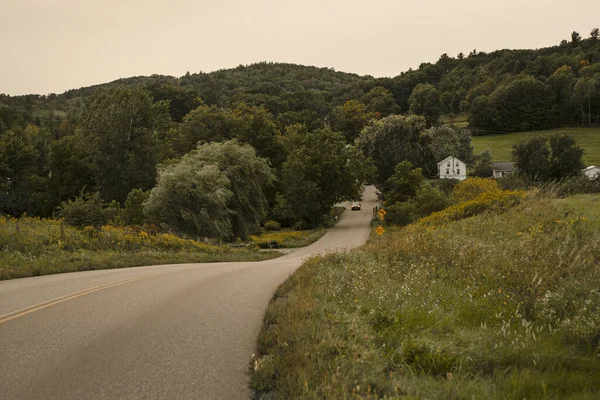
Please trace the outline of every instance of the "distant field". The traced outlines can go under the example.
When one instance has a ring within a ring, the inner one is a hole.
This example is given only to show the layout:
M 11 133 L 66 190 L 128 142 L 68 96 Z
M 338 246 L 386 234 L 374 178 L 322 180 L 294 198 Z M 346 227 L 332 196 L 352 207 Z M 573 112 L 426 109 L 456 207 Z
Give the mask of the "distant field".
M 523 132 L 505 134 L 481 136 L 474 136 L 472 140 L 473 147 L 476 154 L 488 149 L 490 150 L 494 161 L 511 161 L 512 145 L 524 140 L 536 135 L 550 136 L 556 134 L 567 134 L 573 136 L 577 142 L 585 151 L 583 158 L 586 165 L 600 165 L 600 128 L 559 128 L 550 130 Z

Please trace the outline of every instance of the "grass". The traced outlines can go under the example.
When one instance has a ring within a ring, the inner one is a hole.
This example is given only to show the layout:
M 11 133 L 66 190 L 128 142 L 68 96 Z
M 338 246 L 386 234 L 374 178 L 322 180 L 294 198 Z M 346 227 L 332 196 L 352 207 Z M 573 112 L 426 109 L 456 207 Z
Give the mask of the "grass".
M 227 246 L 216 246 L 196 241 L 183 239 L 171 234 L 155 234 L 138 229 L 105 226 L 98 230 L 88 227 L 82 230 L 64 225 L 59 221 L 33 218 L 23 218 L 19 219 L 0 217 L 0 280 L 75 271 L 127 267 L 144 265 L 201 262 L 234 261 L 257 261 L 276 257 L 281 254 L 274 252 L 259 252 L 256 247 L 245 249 L 234 249 Z
M 476 154 L 489 149 L 492 154 L 493 161 L 512 161 L 512 146 L 535 135 L 550 136 L 556 134 L 566 134 L 574 137 L 577 142 L 585 151 L 583 158 L 586 165 L 600 165 L 600 128 L 560 128 L 548 130 L 510 133 L 494 135 L 476 136 L 472 137 L 472 143 Z
M 260 247 L 261 248 L 292 248 L 305 247 L 321 238 L 326 233 L 326 229 L 320 227 L 320 229 L 296 231 L 297 230 L 286 230 L 275 232 L 267 232 L 257 236 L 251 236 L 251 243 Z
M 402 229 L 389 229 L 381 238 L 375 237 L 364 247 L 347 253 L 326 255 L 310 259 L 278 289 L 267 310 L 251 372 L 251 383 L 256 398 L 271 399 L 305 398 L 358 399 L 392 398 L 417 399 L 595 399 L 600 397 L 600 239 L 598 195 L 579 195 L 559 200 L 531 191 L 517 206 L 501 212 L 492 208 L 476 216 L 440 225 L 411 225 Z

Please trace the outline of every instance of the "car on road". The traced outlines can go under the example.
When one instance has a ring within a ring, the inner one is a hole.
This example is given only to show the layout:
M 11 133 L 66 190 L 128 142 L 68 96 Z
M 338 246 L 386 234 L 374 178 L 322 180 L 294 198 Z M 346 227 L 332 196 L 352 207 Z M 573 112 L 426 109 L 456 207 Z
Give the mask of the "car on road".
M 361 210 L 361 204 L 358 202 L 352 202 L 351 205 L 351 210 Z

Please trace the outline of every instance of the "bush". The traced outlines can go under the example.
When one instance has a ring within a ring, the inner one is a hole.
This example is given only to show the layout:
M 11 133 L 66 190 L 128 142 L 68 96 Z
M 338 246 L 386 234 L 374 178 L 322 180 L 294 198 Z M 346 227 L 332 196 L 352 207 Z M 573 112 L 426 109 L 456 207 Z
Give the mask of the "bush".
M 146 221 L 143 204 L 149 197 L 150 193 L 149 191 L 144 192 L 142 189 L 133 189 L 127 196 L 125 203 L 125 207 L 123 213 L 123 219 L 125 224 L 130 225 L 143 225 Z
M 496 180 L 474 177 L 476 178 L 467 178 L 466 180 L 462 181 L 455 186 L 452 192 L 452 197 L 454 201 L 458 203 L 463 202 L 477 198 L 480 195 L 484 193 L 492 193 L 500 191 Z
M 278 222 L 273 220 L 269 220 L 264 223 L 264 227 L 266 231 L 280 231 L 281 227 L 281 224 Z
M 69 225 L 79 227 L 92 226 L 97 229 L 109 222 L 111 216 L 100 197 L 99 191 L 92 194 L 82 192 L 76 199 L 67 201 L 62 203 L 57 214 Z
M 518 191 L 498 191 L 492 192 L 487 192 L 480 194 L 477 198 L 463 202 L 447 208 L 442 211 L 433 213 L 429 216 L 421 219 L 418 224 L 424 226 L 431 226 L 442 225 L 452 221 L 455 221 L 473 216 L 484 212 L 491 209 L 502 210 L 509 208 L 519 203 L 526 193 Z

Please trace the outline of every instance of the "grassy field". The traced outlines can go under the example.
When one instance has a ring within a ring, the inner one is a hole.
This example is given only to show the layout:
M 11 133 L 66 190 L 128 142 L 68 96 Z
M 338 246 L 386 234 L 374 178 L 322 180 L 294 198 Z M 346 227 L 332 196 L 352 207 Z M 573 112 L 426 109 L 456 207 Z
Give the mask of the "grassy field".
M 541 131 L 520 132 L 496 135 L 476 136 L 472 137 L 472 143 L 476 154 L 489 149 L 491 152 L 494 161 L 511 161 L 512 145 L 536 135 L 550 136 L 556 134 L 567 134 L 574 137 L 577 142 L 585 151 L 583 158 L 586 165 L 600 165 L 600 128 L 561 128 Z
M 480 215 L 439 225 L 414 224 L 400 230 L 390 229 L 380 238 L 376 237 L 360 250 L 312 258 L 278 289 L 268 308 L 259 338 L 258 353 L 252 364 L 251 383 L 257 398 L 270 399 L 304 398 L 359 399 L 391 398 L 416 399 L 596 399 L 600 397 L 600 216 L 597 195 L 580 195 L 558 200 L 532 191 L 517 205 L 501 212 L 492 208 Z
M 105 269 L 146 265 L 201 262 L 236 261 L 257 261 L 281 256 L 279 252 L 259 252 L 257 245 L 247 248 L 237 249 L 226 246 L 216 246 L 196 241 L 183 239 L 171 234 L 154 234 L 142 230 L 104 226 L 99 231 L 90 227 L 82 230 L 62 225 L 60 221 L 31 218 L 23 218 L 19 219 L 0 217 L 0 280 L 56 273 L 98 269 Z

